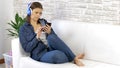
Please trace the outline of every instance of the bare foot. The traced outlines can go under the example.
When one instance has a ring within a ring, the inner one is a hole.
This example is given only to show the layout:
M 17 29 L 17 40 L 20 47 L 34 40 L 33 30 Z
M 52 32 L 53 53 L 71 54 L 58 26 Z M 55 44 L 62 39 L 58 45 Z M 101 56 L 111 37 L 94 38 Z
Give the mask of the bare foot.
M 83 59 L 85 55 L 83 54 L 80 54 L 75 57 L 78 57 L 78 59 Z
M 74 63 L 79 66 L 84 66 L 84 64 L 79 60 L 84 58 L 84 54 L 80 54 L 76 56 L 74 60 Z
M 77 58 L 75 58 L 74 61 L 75 64 L 79 66 L 84 66 L 84 64 Z

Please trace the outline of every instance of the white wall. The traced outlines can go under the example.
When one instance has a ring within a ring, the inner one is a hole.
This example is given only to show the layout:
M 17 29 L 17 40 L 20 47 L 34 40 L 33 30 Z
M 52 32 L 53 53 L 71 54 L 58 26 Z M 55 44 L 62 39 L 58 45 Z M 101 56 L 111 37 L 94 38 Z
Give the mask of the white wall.
M 2 29 L 3 31 L 2 26 L 3 22 L 2 24 L 3 20 L 2 22 L 2 11 L 3 13 L 2 9 L 0 9 L 0 23 L 1 21 L 0 30 L 0 59 L 1 57 L 1 52 L 3 52 L 3 48 L 2 50 L 3 46 L 2 48 L 3 40 L 2 41 L 3 38 L 2 33 L 3 35 Z M 2 7 L 2 2 L 0 2 L 0 8 L 3 8 Z
M 2 56 L 2 52 L 3 53 L 11 49 L 11 47 L 10 38 L 8 38 L 6 29 L 9 28 L 8 24 L 7 23 L 11 20 L 13 19 L 13 10 L 14 12 L 13 5 L 13 0 L 4 0 L 0 2 L 0 58 L 4 57 Z
M 120 24 L 120 0 L 14 0 L 15 2 L 15 12 L 17 12 L 23 15 L 26 15 L 26 11 L 27 5 L 28 3 L 34 1 L 38 1 L 42 3 L 43 5 L 44 10 L 43 13 L 43 17 L 48 20 L 56 19 L 69 20 L 81 22 L 94 23 L 98 23 L 103 24 L 101 23 L 112 24 Z

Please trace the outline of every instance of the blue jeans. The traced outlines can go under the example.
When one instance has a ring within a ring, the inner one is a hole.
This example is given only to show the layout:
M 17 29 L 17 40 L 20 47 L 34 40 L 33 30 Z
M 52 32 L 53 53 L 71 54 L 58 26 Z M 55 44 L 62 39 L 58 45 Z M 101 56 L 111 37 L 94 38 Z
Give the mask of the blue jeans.
M 70 49 L 59 37 L 54 34 L 52 34 L 47 37 L 49 47 L 49 51 L 42 56 L 40 60 L 40 61 L 50 63 L 55 63 L 55 64 L 68 62 L 73 61 L 73 60 L 75 56 L 74 54 Z

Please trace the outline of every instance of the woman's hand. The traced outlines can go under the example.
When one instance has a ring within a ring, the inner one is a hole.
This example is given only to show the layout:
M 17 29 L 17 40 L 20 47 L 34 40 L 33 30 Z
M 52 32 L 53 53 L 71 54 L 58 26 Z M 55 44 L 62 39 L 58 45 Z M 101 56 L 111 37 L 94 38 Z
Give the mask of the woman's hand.
M 51 25 L 50 27 L 47 23 L 45 27 L 43 27 L 44 32 L 48 33 L 49 35 L 51 32 Z
M 39 27 L 36 31 L 37 37 L 36 35 L 37 39 L 40 37 L 42 31 L 42 27 Z

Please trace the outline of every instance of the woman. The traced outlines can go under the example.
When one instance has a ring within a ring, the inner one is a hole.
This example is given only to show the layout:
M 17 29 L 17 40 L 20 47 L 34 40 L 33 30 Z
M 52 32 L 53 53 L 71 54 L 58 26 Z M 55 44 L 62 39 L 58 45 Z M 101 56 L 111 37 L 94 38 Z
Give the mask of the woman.
M 44 19 L 40 19 L 40 17 L 42 14 L 43 7 L 42 7 L 41 3 L 37 2 L 33 2 L 28 5 L 28 9 L 27 14 L 26 21 L 21 27 L 19 33 L 19 37 L 21 44 L 23 48 L 26 52 L 30 53 L 30 57 L 35 60 L 42 62 L 52 63 L 57 64 L 61 63 L 70 62 L 74 60 L 75 61 L 73 62 L 79 66 L 83 66 L 83 63 L 78 60 L 82 58 L 83 58 L 83 56 L 85 55 L 81 54 L 77 56 L 74 55 L 74 54 L 66 44 L 57 36 L 51 27 L 51 26 L 48 25 L 46 20 Z

